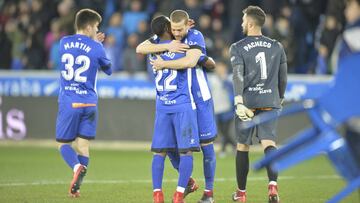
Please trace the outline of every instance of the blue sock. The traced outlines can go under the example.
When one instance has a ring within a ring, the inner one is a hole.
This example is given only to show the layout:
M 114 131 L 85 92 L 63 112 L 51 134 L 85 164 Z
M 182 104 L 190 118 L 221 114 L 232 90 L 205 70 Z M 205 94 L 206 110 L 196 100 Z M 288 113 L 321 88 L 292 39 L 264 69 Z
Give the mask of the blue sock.
M 205 189 L 208 190 L 213 190 L 214 179 L 216 166 L 216 159 L 215 155 L 214 148 L 213 144 L 209 144 L 211 145 L 202 146 L 203 158 L 203 162 L 205 181 Z
M 178 171 L 179 171 L 179 167 L 180 157 L 179 153 L 176 151 L 172 152 L 167 152 L 167 154 L 173 167 Z
M 79 160 L 77 156 L 77 154 L 73 148 L 68 144 L 65 144 L 60 147 L 60 152 L 62 156 L 62 157 L 69 166 L 72 170 L 76 164 L 79 164 Z
M 83 165 L 87 167 L 89 162 L 89 157 L 84 156 L 80 155 L 78 155 L 78 159 L 81 165 Z
M 165 156 L 163 156 L 155 154 L 153 157 L 152 164 L 152 177 L 153 189 L 161 189 L 162 187 L 162 183 L 164 170 L 164 166 Z
M 182 155 L 180 156 L 179 173 L 178 186 L 185 188 L 186 188 L 191 175 L 193 170 L 193 156 L 191 155 Z

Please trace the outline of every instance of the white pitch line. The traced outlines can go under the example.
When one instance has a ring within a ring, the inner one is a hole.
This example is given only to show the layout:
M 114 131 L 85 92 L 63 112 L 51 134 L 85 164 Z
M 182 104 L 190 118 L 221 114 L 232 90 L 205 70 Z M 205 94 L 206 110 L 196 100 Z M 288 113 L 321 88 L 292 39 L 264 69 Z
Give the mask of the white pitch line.
M 57 185 L 68 184 L 68 181 L 57 181 L 43 180 L 45 181 L 23 182 L 18 182 L 0 183 L 0 187 L 25 186 L 49 185 Z M 150 179 L 147 180 L 84 180 L 85 185 L 86 184 L 120 184 L 141 183 L 151 183 Z M 306 176 L 302 177 L 288 176 L 280 176 L 279 179 L 282 180 L 309 179 L 321 180 L 326 179 L 341 179 L 339 176 L 335 175 L 323 175 L 321 176 Z M 247 181 L 264 181 L 268 179 L 267 177 L 248 177 Z M 235 177 L 233 178 L 217 178 L 216 177 L 215 182 L 235 181 Z M 163 182 L 176 182 L 179 180 L 175 179 L 164 179 Z M 197 181 L 198 180 L 204 181 L 204 179 L 198 179 L 197 177 Z

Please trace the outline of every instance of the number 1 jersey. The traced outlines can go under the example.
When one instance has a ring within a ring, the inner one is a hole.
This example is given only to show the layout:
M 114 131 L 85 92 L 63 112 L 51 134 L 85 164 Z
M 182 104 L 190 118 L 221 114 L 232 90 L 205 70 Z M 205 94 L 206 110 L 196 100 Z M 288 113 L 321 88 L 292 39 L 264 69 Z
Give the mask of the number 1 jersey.
M 243 96 L 244 102 L 245 105 L 250 108 L 258 108 L 265 107 L 280 108 L 280 98 L 283 98 L 283 94 L 286 84 L 282 81 L 286 79 L 286 66 L 281 64 L 286 64 L 286 56 L 282 45 L 277 41 L 264 36 L 249 36 L 231 45 L 230 49 L 231 61 L 234 71 L 233 71 L 235 95 L 239 95 Z
M 106 57 L 104 49 L 102 44 L 84 35 L 76 34 L 74 35 L 66 36 L 61 39 L 59 52 L 61 59 L 61 65 L 60 69 L 61 73 L 60 82 L 60 89 L 58 101 L 59 103 L 63 102 L 78 103 L 91 103 L 96 104 L 98 99 L 96 88 L 96 82 L 98 70 L 101 68 L 106 74 L 111 75 L 110 60 Z

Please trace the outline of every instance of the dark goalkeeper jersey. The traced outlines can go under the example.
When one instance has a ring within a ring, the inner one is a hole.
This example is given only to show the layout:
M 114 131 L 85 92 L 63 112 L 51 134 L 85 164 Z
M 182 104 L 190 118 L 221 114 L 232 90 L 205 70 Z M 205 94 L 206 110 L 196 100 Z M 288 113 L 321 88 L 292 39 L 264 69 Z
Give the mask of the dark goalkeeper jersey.
M 281 44 L 275 40 L 262 36 L 249 36 L 231 45 L 230 50 L 231 62 L 233 69 L 233 77 L 235 96 L 239 95 L 243 96 L 244 104 L 249 108 L 263 108 L 265 107 L 280 108 L 280 99 L 284 97 L 287 79 L 287 71 L 286 56 L 283 48 Z

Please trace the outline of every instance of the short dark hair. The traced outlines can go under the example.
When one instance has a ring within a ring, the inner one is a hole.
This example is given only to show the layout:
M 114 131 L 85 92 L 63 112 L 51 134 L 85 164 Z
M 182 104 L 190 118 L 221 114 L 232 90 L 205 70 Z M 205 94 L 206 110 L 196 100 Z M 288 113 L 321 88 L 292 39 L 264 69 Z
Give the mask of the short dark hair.
M 102 20 L 102 18 L 99 13 L 91 9 L 82 9 L 76 13 L 75 22 L 75 29 L 77 30 L 81 30 L 85 29 L 88 25 L 93 25 L 98 22 L 99 24 Z
M 186 25 L 189 19 L 189 16 L 187 12 L 183 10 L 174 10 L 170 15 L 171 22 L 178 23 L 182 21 L 183 20 L 185 20 L 185 23 Z
M 243 13 L 247 15 L 247 16 L 251 18 L 255 21 L 256 25 L 260 26 L 260 27 L 264 25 L 265 21 L 266 14 L 265 13 L 260 7 L 256 6 L 248 6 L 247 8 L 243 10 Z
M 170 29 L 170 22 L 169 18 L 163 15 L 162 15 L 155 17 L 151 22 L 151 28 L 152 32 L 158 36 L 162 36 L 164 33 L 169 31 Z

